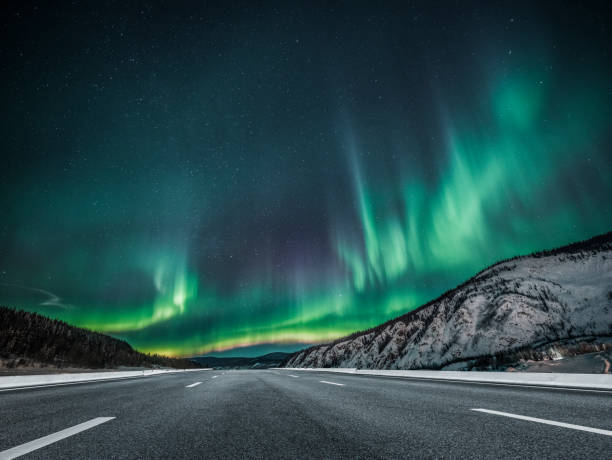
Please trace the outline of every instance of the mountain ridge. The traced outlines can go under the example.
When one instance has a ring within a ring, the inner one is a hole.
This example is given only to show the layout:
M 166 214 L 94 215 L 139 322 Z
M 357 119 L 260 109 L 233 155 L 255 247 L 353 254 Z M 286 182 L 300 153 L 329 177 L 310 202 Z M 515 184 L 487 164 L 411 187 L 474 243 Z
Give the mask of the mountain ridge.
M 499 261 L 483 269 L 461 284 L 411 311 L 366 330 L 356 332 L 328 343 L 313 346 L 294 353 L 287 357 L 281 365 L 292 367 L 347 367 L 352 366 L 370 368 L 405 368 L 393 366 L 398 364 L 388 360 L 377 365 L 365 360 L 354 360 L 354 356 L 337 346 L 344 343 L 348 347 L 360 349 L 368 345 L 348 344 L 364 337 L 374 340 L 371 336 L 380 337 L 386 330 L 385 339 L 386 343 L 378 342 L 384 349 L 393 338 L 388 330 L 399 323 L 410 323 L 422 316 L 423 312 L 440 305 L 475 284 L 485 282 L 488 278 L 499 276 L 502 271 L 507 271 L 510 263 L 522 264 L 526 261 L 532 261 L 563 256 L 573 259 L 600 254 L 606 260 L 604 253 L 610 253 L 604 271 L 604 280 L 607 272 L 608 303 L 612 304 L 612 264 L 612 231 L 588 239 L 552 249 L 539 251 L 526 255 L 521 255 Z M 483 358 L 504 352 L 515 351 L 520 347 L 509 347 L 505 349 L 470 357 L 463 356 L 459 351 L 454 361 Z M 585 334 L 585 336 L 612 335 L 612 320 L 609 314 L 612 309 L 608 304 L 605 312 L 607 316 L 607 330 L 599 334 Z M 450 363 L 416 363 L 409 363 L 407 368 L 440 368 Z M 412 330 L 414 341 L 418 342 L 422 337 L 418 335 L 420 331 Z M 420 330 L 425 331 L 430 324 L 422 324 Z M 547 296 L 546 291 L 538 293 Z M 369 357 L 374 358 L 375 352 Z M 533 344 L 521 344 L 527 346 Z

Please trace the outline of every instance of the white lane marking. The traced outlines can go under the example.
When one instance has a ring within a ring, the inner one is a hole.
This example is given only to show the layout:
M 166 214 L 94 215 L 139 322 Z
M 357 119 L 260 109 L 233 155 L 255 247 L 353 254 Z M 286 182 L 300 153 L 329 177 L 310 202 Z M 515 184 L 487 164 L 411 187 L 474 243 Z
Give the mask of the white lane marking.
M 578 425 L 561 422 L 519 415 L 510 413 L 484 409 L 470 409 L 473 411 L 481 412 L 496 415 L 522 420 L 567 428 L 577 430 L 600 434 L 608 436 L 612 436 L 612 431 Z
M 93 380 L 86 380 L 73 382 L 69 382 L 49 384 L 34 385 L 17 387 L 1 388 L 0 392 L 19 391 L 33 389 L 56 387 L 62 386 L 75 385 L 81 385 L 91 383 L 97 383 L 114 382 L 122 380 L 132 380 L 141 379 L 144 375 L 137 375 L 135 376 L 119 377 L 113 378 Z M 170 373 L 165 373 L 149 375 L 146 375 L 147 377 L 152 376 L 156 376 L 174 374 L 174 372 L 168 372 Z M 192 371 L 198 371 L 211 370 L 213 369 L 195 369 Z M 192 370 L 187 370 L 188 372 Z
M 320 383 L 331 384 L 331 385 L 344 386 L 345 384 L 338 383 L 327 381 L 321 380 Z
M 0 389 L 0 392 L 16 391 L 23 390 L 43 388 L 62 386 L 73 385 L 78 385 L 90 383 L 94 383 L 115 382 L 121 380 L 133 380 L 142 378 L 142 376 L 131 376 L 129 377 L 121 377 L 105 379 L 97 380 L 92 380 L 73 382 L 69 382 L 53 384 L 49 384 L 35 385 L 19 387 L 13 387 Z
M 295 378 L 300 378 L 298 376 L 290 374 L 288 374 L 289 376 Z
M 213 379 L 218 377 L 218 375 L 216 375 L 212 377 Z
M 202 382 L 200 381 L 198 382 L 196 382 L 192 384 L 186 386 L 186 388 L 192 388 L 201 384 Z
M 10 449 L 6 450 L 0 452 L 0 459 L 5 460 L 16 458 L 56 442 L 114 419 L 116 417 L 99 417 L 74 426 L 40 438 Z

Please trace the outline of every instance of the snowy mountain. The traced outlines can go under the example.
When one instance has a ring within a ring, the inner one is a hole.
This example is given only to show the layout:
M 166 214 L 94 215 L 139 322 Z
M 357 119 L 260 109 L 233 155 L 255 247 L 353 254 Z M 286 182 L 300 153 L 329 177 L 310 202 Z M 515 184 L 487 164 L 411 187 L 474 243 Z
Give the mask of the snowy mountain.
M 359 332 L 329 344 L 318 345 L 291 355 L 283 364 L 288 367 L 348 367 L 386 369 L 440 368 L 494 356 L 502 356 L 522 350 L 537 350 L 547 345 L 574 339 L 586 338 L 590 340 L 612 336 L 612 232 L 591 239 L 553 250 L 515 258 L 500 262 L 484 270 L 463 284 L 413 311 L 367 331 Z

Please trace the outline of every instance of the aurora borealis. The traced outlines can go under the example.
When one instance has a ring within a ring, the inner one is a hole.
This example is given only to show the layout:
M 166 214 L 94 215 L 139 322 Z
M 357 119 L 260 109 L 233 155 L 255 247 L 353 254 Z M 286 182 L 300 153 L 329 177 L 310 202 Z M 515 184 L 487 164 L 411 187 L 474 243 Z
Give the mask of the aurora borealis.
M 434 6 L 427 2 L 380 7 L 352 2 L 322 5 L 173 3 L 99 2 L 89 5 L 38 6 L 24 3 L 6 11 L 2 31 L 2 167 L 0 171 L 0 304 L 33 311 L 126 339 L 139 350 L 186 356 L 245 347 L 239 354 L 256 354 L 275 349 L 292 350 L 374 326 L 427 302 L 500 259 L 578 241 L 612 229 L 612 80 L 610 18 L 603 4 L 543 4 L 445 2 Z

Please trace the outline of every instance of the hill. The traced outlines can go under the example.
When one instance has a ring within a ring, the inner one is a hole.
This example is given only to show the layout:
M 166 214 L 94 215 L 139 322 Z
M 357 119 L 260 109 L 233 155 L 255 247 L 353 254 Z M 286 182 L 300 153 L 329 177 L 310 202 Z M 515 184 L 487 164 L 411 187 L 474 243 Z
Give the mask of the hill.
M 41 367 L 49 366 L 61 368 L 73 367 L 80 368 L 114 368 L 120 366 L 190 368 L 201 367 L 191 360 L 173 358 L 157 355 L 144 354 L 133 349 L 127 342 L 99 333 L 69 325 L 61 321 L 50 319 L 39 314 L 22 311 L 0 306 L 0 368 Z
M 560 248 L 502 261 L 482 271 L 461 285 L 411 312 L 366 331 L 358 332 L 330 343 L 312 347 L 289 356 L 282 365 L 289 367 L 348 367 L 384 369 L 488 369 L 519 365 L 530 361 L 586 353 L 608 353 L 602 359 L 609 367 L 610 337 L 612 333 L 612 232 Z

